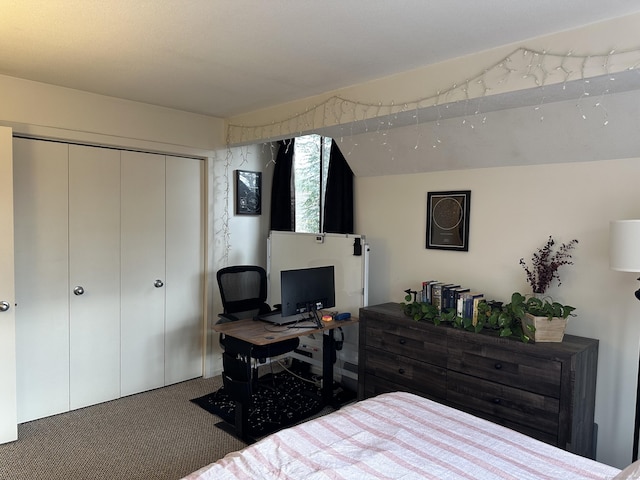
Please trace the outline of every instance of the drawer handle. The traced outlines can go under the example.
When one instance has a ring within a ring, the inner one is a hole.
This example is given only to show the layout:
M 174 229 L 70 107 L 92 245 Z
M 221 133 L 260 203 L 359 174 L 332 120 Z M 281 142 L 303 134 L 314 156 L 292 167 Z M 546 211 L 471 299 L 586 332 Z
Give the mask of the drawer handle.
M 502 369 L 502 364 L 500 363 L 496 363 L 495 365 L 495 369 L 499 370 Z
M 403 338 L 399 340 L 399 342 L 401 345 L 405 345 L 406 343 L 406 339 Z
M 398 370 L 399 374 L 405 374 L 405 369 L 401 368 Z
M 499 398 L 494 398 L 493 401 L 494 404 L 499 404 L 501 403 L 501 399 Z

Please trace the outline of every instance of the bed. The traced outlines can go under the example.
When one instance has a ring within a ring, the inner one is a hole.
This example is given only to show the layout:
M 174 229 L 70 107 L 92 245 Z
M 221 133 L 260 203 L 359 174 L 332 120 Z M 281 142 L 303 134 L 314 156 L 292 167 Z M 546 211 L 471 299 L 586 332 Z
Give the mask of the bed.
M 478 480 L 501 479 L 525 480 L 530 479 L 569 480 L 638 478 L 613 467 L 562 450 L 501 426 L 409 393 L 395 392 L 380 395 L 345 407 L 335 412 L 273 434 L 242 450 L 231 453 L 218 461 L 187 476 L 184 480 L 263 479 L 365 479 L 374 478 L 397 479 L 455 479 Z

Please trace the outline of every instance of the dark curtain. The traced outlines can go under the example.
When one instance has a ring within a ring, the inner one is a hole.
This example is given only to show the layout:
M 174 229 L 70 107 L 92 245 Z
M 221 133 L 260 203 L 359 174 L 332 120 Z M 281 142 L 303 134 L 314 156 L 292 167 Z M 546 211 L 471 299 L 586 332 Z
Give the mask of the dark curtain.
M 334 139 L 331 144 L 330 159 L 325 197 L 324 220 L 324 226 L 323 231 L 327 233 L 354 233 L 353 173 L 341 152 Z
M 292 188 L 293 174 L 294 139 L 284 141 L 278 141 L 279 146 L 274 172 L 271 196 L 271 220 L 270 229 L 280 231 L 294 231 L 295 221 L 295 202 L 294 189 Z

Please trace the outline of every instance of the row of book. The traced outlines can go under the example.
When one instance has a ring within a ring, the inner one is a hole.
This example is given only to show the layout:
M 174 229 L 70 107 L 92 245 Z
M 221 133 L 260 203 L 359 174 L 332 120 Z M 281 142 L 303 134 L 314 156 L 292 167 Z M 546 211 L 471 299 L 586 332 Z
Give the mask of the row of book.
M 477 323 L 478 305 L 484 298 L 484 294 L 478 292 L 474 292 L 469 289 L 456 284 L 440 282 L 435 280 L 422 282 L 421 299 L 422 302 L 431 304 L 437 308 L 438 312 L 449 312 L 454 308 L 458 317 L 472 319 L 473 326 Z

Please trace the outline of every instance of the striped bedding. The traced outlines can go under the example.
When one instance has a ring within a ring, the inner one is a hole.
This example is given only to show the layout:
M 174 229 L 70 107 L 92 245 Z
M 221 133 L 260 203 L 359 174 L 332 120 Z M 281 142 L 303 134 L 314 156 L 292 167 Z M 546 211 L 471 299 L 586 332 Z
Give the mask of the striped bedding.
M 532 479 L 567 480 L 612 479 L 620 470 L 570 453 L 498 425 L 409 393 L 396 392 L 381 395 L 350 405 L 330 414 L 274 434 L 240 451 L 231 453 L 222 459 L 187 476 L 184 480 L 263 479 L 418 479 L 453 479 L 478 480 L 501 479 L 523 480 Z

